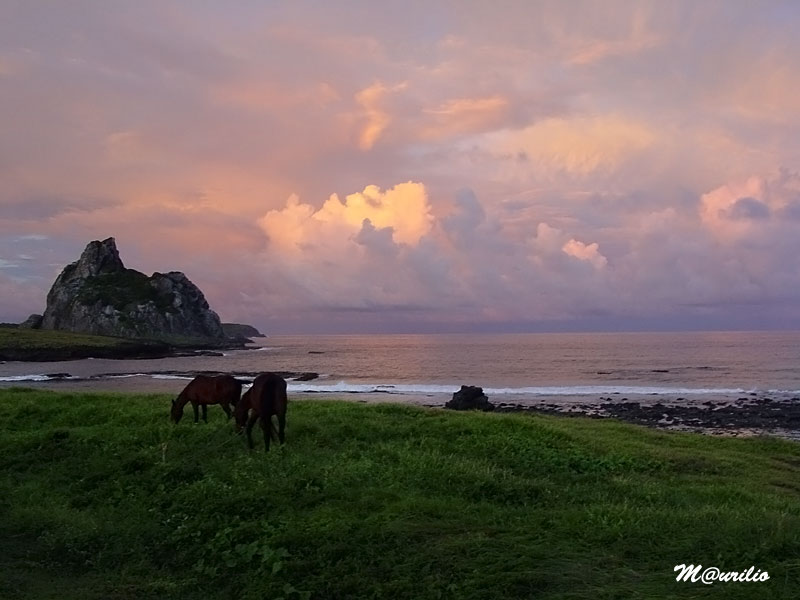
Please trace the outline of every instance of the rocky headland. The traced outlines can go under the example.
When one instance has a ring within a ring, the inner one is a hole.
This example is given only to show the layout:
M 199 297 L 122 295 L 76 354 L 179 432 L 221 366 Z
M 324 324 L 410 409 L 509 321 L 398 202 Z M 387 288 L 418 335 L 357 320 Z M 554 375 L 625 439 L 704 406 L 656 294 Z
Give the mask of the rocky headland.
M 47 305 L 40 325 L 41 329 L 67 331 L 127 338 L 164 339 L 177 336 L 221 340 L 226 339 L 219 317 L 209 306 L 202 292 L 182 272 L 155 273 L 149 277 L 139 271 L 124 267 L 113 237 L 102 241 L 93 241 L 88 244 L 78 260 L 66 266 L 53 284 L 47 296 Z
M 263 337 L 265 335 L 256 328 L 250 325 L 234 323 L 222 323 L 222 327 L 225 334 L 228 338 L 240 338 Z
M 91 357 L 117 358 L 161 357 L 194 351 L 245 347 L 249 336 L 262 335 L 253 327 L 237 324 L 222 324 L 217 313 L 211 309 L 202 291 L 183 272 L 154 273 L 150 276 L 125 266 L 120 257 L 114 237 L 100 241 L 93 241 L 88 244 L 78 260 L 66 266 L 58 276 L 47 295 L 46 308 L 42 315 L 34 314 L 18 326 L 20 334 L 9 338 L 0 348 L 0 360 L 60 360 Z M 77 337 L 72 341 L 64 337 L 66 333 L 114 338 L 114 341 L 100 342 Z M 60 337 L 48 336 L 46 332 L 58 333 Z

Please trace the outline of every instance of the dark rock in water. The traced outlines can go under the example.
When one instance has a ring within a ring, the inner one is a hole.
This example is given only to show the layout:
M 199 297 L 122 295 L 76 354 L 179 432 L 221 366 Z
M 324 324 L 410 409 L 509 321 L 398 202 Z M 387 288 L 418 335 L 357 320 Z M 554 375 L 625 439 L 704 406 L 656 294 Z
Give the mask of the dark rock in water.
M 31 314 L 26 320 L 19 324 L 19 329 L 40 329 L 43 321 L 43 316 L 39 314 Z
M 226 336 L 227 337 L 236 339 L 254 337 L 264 337 L 262 333 L 254 327 L 246 324 L 228 323 L 222 323 L 222 328 Z
M 293 379 L 295 381 L 310 381 L 316 379 L 318 376 L 318 374 L 313 372 L 306 372 L 301 374 Z
M 45 376 L 52 379 L 62 379 L 69 378 L 71 377 L 70 373 L 60 372 L 58 373 L 54 373 L 46 374 Z
M 322 351 L 316 351 L 312 350 L 307 352 L 309 353 L 307 354 L 324 354 L 324 352 Z
M 164 339 L 172 337 L 226 339 L 218 316 L 209 306 L 202 292 L 182 272 L 156 273 L 149 277 L 133 269 L 125 268 L 120 258 L 113 237 L 102 241 L 89 242 L 79 260 L 65 267 L 54 283 L 47 297 L 47 305 L 40 328 L 131 338 L 151 338 Z
M 489 411 L 494 410 L 495 406 L 489 402 L 488 398 L 483 392 L 481 387 L 462 385 L 459 391 L 454 393 L 452 399 L 445 404 L 445 408 L 456 410 L 476 410 Z

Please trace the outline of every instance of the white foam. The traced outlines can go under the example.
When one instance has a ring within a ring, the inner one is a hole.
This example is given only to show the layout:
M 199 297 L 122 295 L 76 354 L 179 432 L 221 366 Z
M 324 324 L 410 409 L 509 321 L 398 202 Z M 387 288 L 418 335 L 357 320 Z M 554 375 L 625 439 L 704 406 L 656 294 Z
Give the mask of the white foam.
M 748 393 L 744 389 L 734 388 L 683 388 L 643 386 L 593 386 L 544 386 L 526 387 L 482 388 L 487 396 L 521 395 L 530 396 L 560 396 L 633 395 L 727 395 Z M 420 394 L 452 394 L 460 389 L 460 385 L 426 384 L 360 384 L 341 381 L 335 384 L 318 384 L 302 382 L 289 382 L 288 390 L 298 393 L 383 393 L 407 395 Z
M 184 376 L 165 374 L 153 374 L 150 376 L 154 379 L 171 380 L 191 380 L 195 378 L 188 376 Z
M 46 375 L 38 374 L 32 374 L 30 375 L 6 376 L 0 377 L 0 382 L 11 382 L 34 381 L 32 382 L 41 381 L 49 381 L 56 378 L 50 377 Z

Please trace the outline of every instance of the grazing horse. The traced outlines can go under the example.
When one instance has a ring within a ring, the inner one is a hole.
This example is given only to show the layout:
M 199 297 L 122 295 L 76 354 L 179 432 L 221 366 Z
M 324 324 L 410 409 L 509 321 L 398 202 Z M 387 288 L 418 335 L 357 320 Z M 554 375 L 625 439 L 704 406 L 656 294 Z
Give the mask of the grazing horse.
M 207 405 L 212 404 L 220 404 L 229 419 L 231 415 L 230 405 L 237 405 L 242 389 L 242 382 L 229 375 L 220 375 L 216 376 L 198 375 L 188 384 L 176 399 L 172 401 L 171 416 L 173 422 L 177 424 L 183 416 L 183 410 L 186 403 L 191 402 L 194 412 L 194 422 L 198 424 L 198 406 L 202 406 L 202 414 L 204 422 L 207 422 Z
M 251 388 L 247 390 L 235 408 L 234 413 L 237 431 L 240 433 L 245 426 L 249 448 L 253 450 L 253 442 L 251 433 L 256 421 L 260 420 L 260 425 L 263 431 L 265 446 L 265 451 L 269 451 L 271 437 L 275 437 L 276 433 L 272 420 L 273 415 L 277 416 L 278 425 L 277 438 L 282 445 L 285 440 L 285 431 L 286 415 L 288 400 L 286 391 L 287 387 L 286 381 L 281 377 L 273 373 L 263 373 L 256 377 Z

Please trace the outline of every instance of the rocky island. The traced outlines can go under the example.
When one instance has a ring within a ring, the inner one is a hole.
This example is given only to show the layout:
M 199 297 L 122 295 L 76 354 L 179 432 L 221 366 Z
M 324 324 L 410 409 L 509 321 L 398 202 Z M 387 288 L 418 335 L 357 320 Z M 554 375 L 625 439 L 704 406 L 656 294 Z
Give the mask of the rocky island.
M 201 290 L 183 272 L 154 273 L 149 276 L 134 269 L 126 268 L 120 257 L 114 238 L 110 237 L 102 241 L 93 241 L 88 244 L 78 260 L 66 266 L 54 282 L 47 296 L 46 308 L 43 315 L 31 315 L 13 334 L 8 330 L 0 342 L 0 360 L 53 360 L 91 356 L 122 358 L 145 356 L 163 356 L 188 349 L 212 349 L 241 347 L 248 341 L 247 334 L 260 334 L 256 329 L 245 325 L 229 324 L 223 326 L 217 313 L 211 309 Z M 74 335 L 75 344 L 70 344 L 70 333 Z

